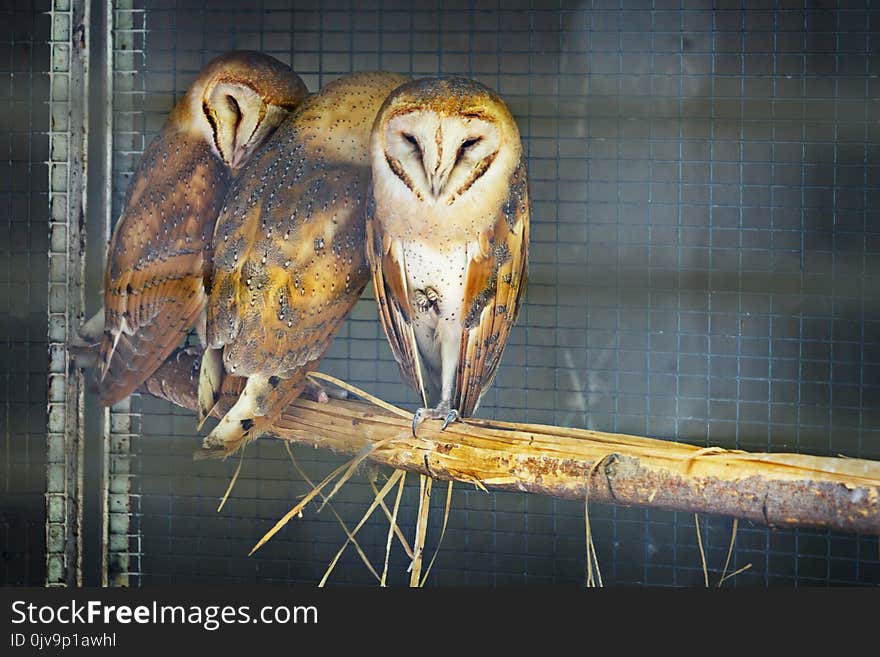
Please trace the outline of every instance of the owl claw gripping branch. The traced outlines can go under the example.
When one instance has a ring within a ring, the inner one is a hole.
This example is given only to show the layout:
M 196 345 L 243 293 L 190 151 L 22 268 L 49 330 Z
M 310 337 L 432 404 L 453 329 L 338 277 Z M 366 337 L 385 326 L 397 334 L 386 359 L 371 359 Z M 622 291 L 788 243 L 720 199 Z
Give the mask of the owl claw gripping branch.
M 436 78 L 413 81 L 398 88 L 388 97 L 374 124 L 371 139 L 374 196 L 367 222 L 367 251 L 381 321 L 404 379 L 420 392 L 425 406 L 414 413 L 412 435 L 424 419 L 442 419 L 442 430 L 460 417 L 469 417 L 492 382 L 512 326 L 520 309 L 526 282 L 529 233 L 529 210 L 527 175 L 518 129 L 504 102 L 493 91 L 474 81 L 461 78 Z M 429 400 L 437 400 L 435 408 L 428 407 Z
M 412 425 L 412 433 L 413 437 L 417 437 L 417 427 L 426 419 L 442 419 L 443 423 L 440 431 L 444 431 L 449 425 L 460 417 L 458 409 L 448 409 L 448 403 L 441 402 L 437 408 L 419 408 L 413 416 Z

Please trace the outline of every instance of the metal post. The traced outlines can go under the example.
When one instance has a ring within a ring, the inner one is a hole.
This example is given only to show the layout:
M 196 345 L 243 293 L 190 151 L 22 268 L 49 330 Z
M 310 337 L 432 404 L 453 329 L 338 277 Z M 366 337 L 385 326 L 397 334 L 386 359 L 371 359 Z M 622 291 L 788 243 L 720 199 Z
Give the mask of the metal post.
M 103 418 L 102 536 L 103 540 L 102 569 L 102 585 L 107 586 L 128 586 L 138 584 L 132 576 L 140 573 L 140 537 L 136 520 L 138 498 L 133 489 L 133 471 L 132 440 L 137 436 L 139 415 L 136 402 L 128 398 L 105 410 Z M 131 124 L 136 99 L 142 100 L 141 81 L 137 74 L 142 52 L 136 35 L 144 30 L 145 10 L 136 8 L 133 0 L 107 0 L 105 34 L 105 70 L 104 145 L 105 184 L 103 202 L 104 232 L 108 242 L 110 238 L 115 218 L 113 192 L 125 184 L 115 180 L 114 163 L 114 151 L 118 146 L 121 152 L 135 150 L 131 135 L 141 132 Z M 115 130 L 120 130 L 121 144 L 114 144 Z
M 55 0 L 51 11 L 50 122 L 49 202 L 50 220 L 48 348 L 50 355 L 47 448 L 46 586 L 82 586 L 82 477 L 84 449 L 83 428 L 83 376 L 75 366 L 68 350 L 68 339 L 81 321 L 84 302 L 83 286 L 85 242 L 88 103 L 89 3 L 85 0 Z
M 113 0 L 109 0 L 105 3 L 104 22 L 105 45 L 104 60 L 105 67 L 104 84 L 105 103 L 104 114 L 104 161 L 103 230 L 106 242 L 111 237 L 113 225 L 112 198 L 113 139 L 113 41 L 114 5 Z M 102 586 L 108 586 L 111 582 L 110 572 L 111 550 L 118 550 L 119 546 L 110 544 L 110 483 L 112 463 L 111 451 L 112 447 L 111 427 L 114 419 L 111 415 L 111 409 L 105 408 L 102 415 L 102 443 L 103 449 L 102 472 Z M 129 400 L 123 401 L 127 406 Z M 121 583 L 114 581 L 114 585 Z

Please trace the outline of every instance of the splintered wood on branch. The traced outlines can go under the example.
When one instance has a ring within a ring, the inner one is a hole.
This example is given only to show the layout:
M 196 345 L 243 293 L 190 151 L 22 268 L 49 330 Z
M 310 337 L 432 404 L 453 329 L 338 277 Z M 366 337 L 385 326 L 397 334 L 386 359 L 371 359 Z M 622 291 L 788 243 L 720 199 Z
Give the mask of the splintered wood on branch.
M 411 414 L 394 412 L 368 402 L 335 400 L 320 404 L 299 398 L 288 407 L 270 434 L 277 438 L 352 455 L 369 443 L 389 441 L 368 456 L 377 463 L 442 479 L 472 483 L 480 488 L 521 491 L 559 497 L 604 502 L 737 517 L 772 526 L 808 526 L 880 535 L 880 462 L 850 458 L 817 457 L 790 453 L 752 453 L 694 446 L 677 442 L 570 428 L 473 419 L 454 423 L 441 433 L 439 421 L 420 424 L 417 438 L 411 434 Z M 197 357 L 181 352 L 160 368 L 143 386 L 143 391 L 195 411 L 197 403 Z

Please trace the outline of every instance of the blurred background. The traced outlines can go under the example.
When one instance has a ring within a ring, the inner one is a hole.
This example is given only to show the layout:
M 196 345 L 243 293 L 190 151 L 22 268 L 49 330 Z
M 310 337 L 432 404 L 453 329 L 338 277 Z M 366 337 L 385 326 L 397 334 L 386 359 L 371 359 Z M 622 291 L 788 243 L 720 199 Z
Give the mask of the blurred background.
M 293 66 L 312 91 L 353 70 L 384 69 L 416 77 L 454 74 L 472 77 L 498 90 L 517 119 L 528 159 L 532 204 L 532 242 L 526 303 L 479 416 L 613 431 L 732 448 L 880 459 L 880 11 L 867 2 L 571 1 L 213 2 L 119 0 L 91 5 L 89 46 L 88 191 L 85 303 L 88 315 L 98 309 L 106 214 L 115 220 L 139 156 L 204 63 L 229 49 L 260 49 Z M 82 460 L 82 579 L 88 584 L 214 583 L 315 584 L 346 537 L 333 515 L 312 505 L 251 558 L 248 549 L 309 489 L 280 442 L 263 440 L 246 450 L 239 479 L 221 513 L 215 510 L 239 462 L 192 462 L 199 440 L 193 414 L 149 397 L 134 397 L 105 418 L 86 392 Z M 76 32 L 70 1 L 6 3 L 0 11 L 0 166 L 0 248 L 7 259 L 0 271 L 0 420 L 0 585 L 44 584 L 53 543 L 45 495 L 54 463 L 47 427 L 53 352 L 47 320 L 52 302 L 48 270 L 50 202 L 69 184 L 49 176 L 53 161 L 68 158 L 54 140 L 63 130 L 53 110 L 84 89 L 62 84 L 53 41 Z M 583 585 L 587 572 L 582 503 L 524 494 L 488 493 L 457 483 L 444 541 L 428 585 Z M 878 537 L 808 530 L 773 530 L 741 522 L 729 571 L 751 565 L 724 586 L 880 585 Z M 605 585 L 702 586 L 703 575 L 693 514 L 592 504 L 589 514 Z M 320 368 L 404 408 L 416 409 L 419 398 L 401 382 L 367 290 Z M 387 472 L 364 470 L 341 490 L 334 507 L 350 527 L 357 523 Z M 699 525 L 712 585 L 721 575 L 733 525 L 730 518 L 701 517 Z M 333 585 L 369 585 L 376 582 L 350 547 L 328 581 Z M 293 454 L 312 480 L 319 481 L 344 459 L 319 451 L 294 447 Z M 382 563 L 388 524 L 377 515 L 357 535 L 375 566 Z M 400 525 L 412 536 L 419 488 L 411 476 L 401 506 Z M 426 548 L 432 554 L 443 518 L 444 486 L 435 489 Z M 406 584 L 408 560 L 397 545 L 391 556 L 390 583 Z

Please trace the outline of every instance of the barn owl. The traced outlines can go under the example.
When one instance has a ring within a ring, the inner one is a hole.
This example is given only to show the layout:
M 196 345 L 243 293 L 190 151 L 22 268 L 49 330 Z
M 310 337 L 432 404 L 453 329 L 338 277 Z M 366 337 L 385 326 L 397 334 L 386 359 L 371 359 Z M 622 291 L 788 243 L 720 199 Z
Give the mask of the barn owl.
M 529 233 L 529 208 L 527 174 L 518 128 L 505 103 L 486 86 L 464 78 L 434 78 L 409 82 L 390 95 L 376 118 L 371 137 L 373 196 L 367 222 L 367 250 L 380 319 L 404 378 L 421 393 L 424 406 L 413 415 L 412 434 L 423 419 L 443 419 L 443 430 L 454 420 L 471 415 L 494 378 L 507 338 L 520 308 L 526 283 Z
M 337 79 L 312 96 L 282 125 L 233 183 L 215 229 L 212 285 L 207 308 L 207 350 L 202 359 L 199 388 L 200 420 L 212 413 L 224 415 L 203 443 L 203 455 L 227 456 L 264 432 L 292 399 L 297 397 L 306 385 L 306 373 L 315 369 L 334 335 L 357 300 L 370 277 L 364 250 L 365 210 L 370 181 L 369 138 L 375 115 L 390 92 L 406 80 L 402 76 L 381 72 L 364 72 Z M 234 404 L 229 403 L 229 378 L 240 383 Z
M 104 311 L 90 322 L 104 324 L 98 355 L 100 400 L 108 406 L 125 397 L 154 372 L 197 321 L 207 302 L 202 278 L 210 258 L 210 240 L 223 199 L 232 178 L 273 131 L 309 93 L 300 78 L 284 63 L 261 53 L 237 50 L 214 59 L 206 66 L 172 111 L 161 131 L 145 150 L 128 190 L 125 206 L 112 234 L 104 276 Z

